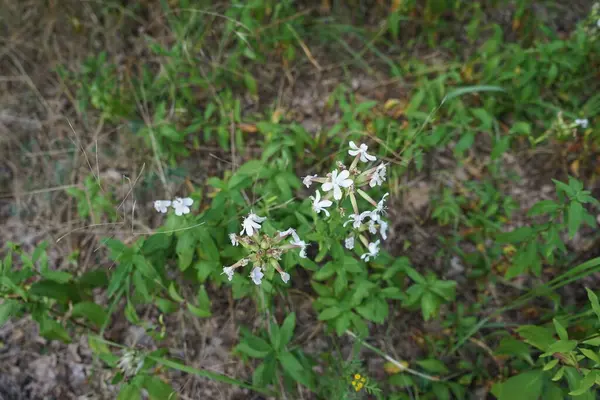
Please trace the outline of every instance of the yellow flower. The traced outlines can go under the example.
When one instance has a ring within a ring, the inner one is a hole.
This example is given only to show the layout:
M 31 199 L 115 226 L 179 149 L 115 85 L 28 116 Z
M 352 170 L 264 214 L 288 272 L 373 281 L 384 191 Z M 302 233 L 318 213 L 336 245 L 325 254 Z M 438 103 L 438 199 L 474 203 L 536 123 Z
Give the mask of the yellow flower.
M 361 377 L 361 375 L 359 374 L 355 374 L 354 376 L 355 380 L 359 380 Z

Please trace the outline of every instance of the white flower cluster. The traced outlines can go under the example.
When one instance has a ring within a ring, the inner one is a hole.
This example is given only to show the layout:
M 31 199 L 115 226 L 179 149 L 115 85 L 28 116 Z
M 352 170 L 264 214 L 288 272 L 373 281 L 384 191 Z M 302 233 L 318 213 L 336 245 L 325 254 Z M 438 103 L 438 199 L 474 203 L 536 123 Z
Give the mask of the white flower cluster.
M 118 363 L 117 366 L 126 377 L 131 377 L 136 375 L 140 371 L 142 367 L 144 362 L 144 358 L 139 355 L 136 351 L 132 350 L 126 350 L 123 354 Z
M 167 213 L 169 207 L 173 207 L 177 216 L 179 216 L 190 213 L 191 210 L 190 207 L 193 203 L 193 199 L 188 197 L 182 198 L 177 197 L 173 201 L 169 200 L 158 200 L 154 201 L 154 207 L 157 212 L 162 213 Z
M 387 172 L 385 162 L 362 171 L 358 169 L 359 162 L 366 163 L 377 161 L 376 157 L 368 153 L 368 146 L 364 144 L 357 145 L 350 140 L 348 154 L 355 158 L 348 169 L 339 162 L 338 167 L 325 177 L 320 177 L 316 175 L 309 175 L 303 178 L 303 183 L 308 189 L 315 182 L 320 183 L 325 196 L 317 189 L 314 196 L 310 196 L 312 203 L 312 208 L 317 214 L 324 213 L 326 217 L 330 217 L 329 207 L 333 205 L 332 199 L 338 202 L 349 197 L 354 212 L 348 216 L 349 220 L 344 223 L 344 227 L 351 223 L 352 231 L 345 241 L 345 247 L 353 250 L 356 236 L 369 251 L 360 257 L 366 261 L 377 256 L 379 249 L 380 239 L 372 242 L 367 239 L 366 231 L 374 235 L 379 234 L 383 240 L 387 239 L 388 223 L 381 218 L 385 210 L 386 193 L 379 202 L 376 202 L 360 188 L 368 186 L 372 188 L 382 185 L 385 181 Z M 373 206 L 374 210 L 359 212 L 356 193 Z M 340 211 L 344 216 L 344 209 L 340 207 Z
M 265 272 L 276 271 L 280 274 L 281 279 L 285 283 L 289 283 L 290 275 L 281 268 L 279 261 L 285 252 L 296 249 L 300 249 L 299 257 L 306 258 L 306 250 L 307 244 L 301 240 L 295 230 L 291 228 L 285 231 L 279 232 L 273 237 L 266 235 L 260 236 L 258 233 L 261 228 L 261 224 L 266 220 L 266 217 L 261 217 L 251 211 L 244 219 L 242 223 L 242 229 L 239 235 L 232 232 L 229 236 L 233 246 L 242 245 L 245 249 L 249 251 L 249 255 L 230 266 L 224 267 L 222 274 L 226 275 L 229 281 L 232 281 L 236 269 L 252 263 L 254 267 L 249 276 L 256 285 L 260 285 L 265 276 Z M 292 239 L 289 243 L 282 242 L 291 235 Z M 270 265 L 273 269 L 268 269 Z
M 584 119 L 575 119 L 574 124 L 576 125 L 574 126 L 580 127 L 583 129 L 587 129 L 589 125 L 589 122 L 587 118 L 582 118 Z

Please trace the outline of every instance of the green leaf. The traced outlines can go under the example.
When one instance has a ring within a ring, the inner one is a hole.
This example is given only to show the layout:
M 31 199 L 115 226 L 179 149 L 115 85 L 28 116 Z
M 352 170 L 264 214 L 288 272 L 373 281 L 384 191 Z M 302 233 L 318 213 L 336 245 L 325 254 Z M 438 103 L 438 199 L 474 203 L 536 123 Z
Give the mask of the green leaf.
M 426 291 L 421 298 L 421 306 L 423 318 L 427 321 L 432 317 L 435 316 L 438 305 L 438 301 L 436 297 L 432 292 Z
M 557 203 L 551 200 L 543 200 L 538 202 L 531 207 L 528 212 L 528 216 L 532 217 L 535 216 L 547 214 L 550 214 L 559 209 L 561 207 Z
M 271 393 L 243 382 L 218 373 L 206 370 L 202 370 L 187 366 L 176 361 L 165 358 L 154 356 L 148 356 L 147 358 L 169 368 L 177 370 L 190 374 L 233 385 L 257 391 L 259 393 Z
M 161 379 L 155 376 L 145 376 L 143 385 L 148 392 L 151 400 L 177 400 L 178 398 L 177 393 L 170 384 L 166 383 Z
M 571 201 L 568 210 L 568 225 L 569 239 L 573 239 L 579 228 L 582 222 L 583 218 L 583 214 L 584 210 L 582 204 L 576 201 Z
M 19 302 L 14 300 L 4 300 L 2 304 L 0 304 L 0 328 L 13 316 L 20 310 L 21 306 Z
M 558 335 L 561 340 L 568 340 L 568 334 L 566 330 L 560 323 L 556 318 L 553 318 L 553 323 L 555 327 L 555 329 Z
M 32 285 L 29 290 L 29 294 L 32 295 L 41 296 L 55 299 L 61 303 L 65 304 L 71 301 L 75 302 L 80 300 L 80 297 L 75 288 L 72 284 L 65 284 L 56 282 L 52 280 L 40 280 Z
M 583 354 L 588 358 L 596 362 L 596 363 L 600 363 L 600 356 L 595 352 L 589 349 L 585 348 L 579 348 L 579 351 Z
M 574 396 L 579 396 L 587 392 L 589 388 L 593 386 L 598 375 L 597 371 L 595 370 L 590 370 L 580 382 L 579 387 L 578 389 L 573 391 L 569 392 L 569 395 Z
M 566 353 L 572 351 L 577 345 L 577 341 L 573 340 L 560 340 L 551 344 L 546 351 L 546 354 L 557 353 Z
M 118 395 L 117 400 L 141 400 L 141 387 L 135 384 L 131 383 L 126 383 L 121 386 L 121 389 Z
M 538 326 L 529 325 L 525 325 L 518 328 L 517 331 L 525 340 L 525 342 L 545 352 L 549 346 L 555 342 L 552 332 L 545 328 Z
M 417 364 L 427 371 L 438 374 L 445 374 L 449 373 L 449 371 L 445 365 L 440 361 L 436 359 L 427 359 L 425 360 L 417 361 Z
M 514 230 L 510 232 L 501 233 L 496 236 L 496 241 L 500 243 L 517 243 L 525 241 L 531 238 L 534 233 L 531 227 L 524 226 L 526 227 L 521 227 Z
M 313 275 L 313 279 L 318 280 L 323 280 L 327 279 L 333 275 L 336 271 L 336 268 L 334 263 L 333 262 L 329 262 L 326 264 Z
M 539 370 L 531 370 L 509 378 L 506 382 L 495 384 L 492 388 L 492 394 L 498 398 L 498 400 L 531 400 L 538 399 L 542 393 L 544 379 L 543 378 L 543 371 Z
M 195 236 L 192 231 L 187 231 L 178 238 L 176 247 L 176 251 L 178 259 L 178 266 L 181 271 L 185 271 L 191 264 L 194 255 L 194 251 L 196 244 L 197 240 Z
M 337 307 L 332 307 L 324 309 L 320 314 L 319 313 L 318 319 L 322 321 L 329 320 L 334 318 L 340 315 L 341 311 L 341 309 Z
M 71 314 L 71 316 L 76 318 L 81 317 L 85 318 L 97 326 L 103 326 L 108 318 L 107 312 L 99 305 L 95 303 L 91 302 L 81 302 L 74 305 Z
M 403 269 L 408 276 L 414 281 L 421 284 L 426 284 L 426 282 L 425 278 L 414 269 L 413 268 L 408 266 L 409 265 L 405 265 Z
M 68 282 L 72 279 L 73 275 L 69 273 L 64 271 L 45 270 L 41 272 L 41 274 L 44 278 L 60 283 L 66 283 Z
M 125 283 L 128 275 L 132 268 L 132 264 L 128 262 L 124 262 L 119 265 L 116 269 L 112 276 L 107 291 L 107 295 L 110 299 Z
M 599 319 L 600 319 L 600 304 L 597 296 L 593 291 L 588 288 L 586 288 L 587 293 L 588 295 L 588 299 L 589 299 L 591 303 L 592 309 Z
M 45 337 L 52 340 L 59 340 L 65 343 L 70 343 L 71 339 L 68 333 L 64 327 L 54 320 L 48 317 L 44 317 L 39 321 L 40 327 L 40 334 Z
M 483 92 L 506 92 L 506 90 L 501 87 L 497 86 L 485 85 L 477 85 L 473 86 L 468 86 L 453 90 L 449 93 L 443 98 L 442 103 L 443 105 L 447 101 L 460 96 L 467 94 Z
M 291 312 L 285 319 L 281 327 L 280 333 L 281 339 L 280 346 L 286 346 L 290 342 L 292 338 L 294 333 L 296 320 L 296 316 L 294 312 Z
M 313 388 L 314 386 L 310 376 L 309 370 L 305 369 L 291 352 L 284 352 L 280 354 L 279 353 L 278 358 L 283 368 L 291 377 L 305 386 L 309 388 Z

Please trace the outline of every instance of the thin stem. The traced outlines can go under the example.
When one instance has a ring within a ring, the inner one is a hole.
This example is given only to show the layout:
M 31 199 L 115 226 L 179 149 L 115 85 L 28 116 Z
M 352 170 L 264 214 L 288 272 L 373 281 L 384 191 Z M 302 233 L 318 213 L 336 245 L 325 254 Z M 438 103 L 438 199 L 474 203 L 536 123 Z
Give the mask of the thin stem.
M 406 372 L 425 379 L 438 382 L 444 380 L 438 377 L 429 375 L 412 369 L 404 365 L 390 356 L 373 346 L 364 341 L 351 331 L 347 330 L 345 333 L 353 338 L 357 341 L 363 346 L 369 349 L 382 357 L 399 368 L 402 372 Z

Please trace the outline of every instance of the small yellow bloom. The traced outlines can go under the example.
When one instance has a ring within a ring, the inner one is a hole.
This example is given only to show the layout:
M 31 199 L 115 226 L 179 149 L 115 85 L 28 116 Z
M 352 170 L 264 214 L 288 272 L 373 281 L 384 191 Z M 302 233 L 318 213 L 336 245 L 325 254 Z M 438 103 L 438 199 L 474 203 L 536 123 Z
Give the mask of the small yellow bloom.
M 355 380 L 359 380 L 361 377 L 361 375 L 359 374 L 355 374 L 354 376 Z
M 364 377 L 363 378 L 362 376 L 361 381 L 363 384 L 366 382 L 366 378 Z
M 357 392 L 361 390 L 363 386 L 363 385 L 364 384 L 360 383 L 356 385 L 356 390 Z

